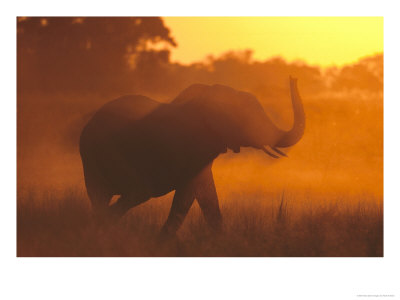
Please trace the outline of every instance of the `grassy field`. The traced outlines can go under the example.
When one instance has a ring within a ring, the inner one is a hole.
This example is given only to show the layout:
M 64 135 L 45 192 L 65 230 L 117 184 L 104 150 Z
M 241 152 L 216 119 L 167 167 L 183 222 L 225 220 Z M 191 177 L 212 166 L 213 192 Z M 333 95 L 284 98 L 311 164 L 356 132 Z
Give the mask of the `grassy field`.
M 116 225 L 107 229 L 100 229 L 93 224 L 90 214 L 90 204 L 85 191 L 82 166 L 78 147 L 79 135 L 90 114 L 114 96 L 102 94 L 72 95 L 60 93 L 19 94 L 20 100 L 18 108 L 17 196 L 17 256 L 383 256 L 383 96 L 381 92 L 359 91 L 355 94 L 350 91 L 303 94 L 301 89 L 307 118 L 305 134 L 301 141 L 291 149 L 285 149 L 289 157 L 275 160 L 256 150 L 243 148 L 240 154 L 227 153 L 217 158 L 212 166 L 224 221 L 224 233 L 214 237 L 209 231 L 198 207 L 195 203 L 178 234 L 178 239 L 162 245 L 156 244 L 156 237 L 168 214 L 172 198 L 171 194 L 161 198 L 153 199 L 134 209 Z M 277 125 L 288 130 L 291 125 L 292 111 L 288 94 L 277 98 L 256 92 L 257 97 L 266 100 L 264 106 Z M 34 112 L 37 107 L 41 108 L 40 118 Z
M 383 216 L 382 199 L 377 199 L 372 196 L 335 196 L 326 201 L 317 195 L 296 193 L 288 191 L 263 195 L 257 194 L 245 196 L 238 194 L 222 199 L 221 208 L 224 220 L 224 229 L 221 234 L 215 235 L 209 231 L 197 203 L 193 205 L 176 239 L 163 244 L 156 243 L 157 234 L 167 216 L 173 195 L 152 199 L 144 204 L 131 210 L 119 223 L 108 228 L 98 228 L 91 219 L 90 204 L 84 191 L 76 190 L 43 194 L 30 191 L 22 191 L 18 193 L 17 209 L 17 256 L 68 256 L 86 257 L 91 256 L 214 256 L 331 257 L 335 256 L 346 257 L 383 257 Z

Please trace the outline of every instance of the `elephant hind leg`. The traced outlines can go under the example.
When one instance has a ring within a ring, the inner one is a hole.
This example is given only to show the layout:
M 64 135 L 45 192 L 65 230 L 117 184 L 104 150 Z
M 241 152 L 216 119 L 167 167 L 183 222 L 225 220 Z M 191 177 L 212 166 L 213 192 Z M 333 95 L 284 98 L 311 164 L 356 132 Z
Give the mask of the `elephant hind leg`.
M 128 210 L 144 202 L 145 202 L 150 198 L 146 195 L 137 193 L 126 193 L 121 195 L 117 201 L 113 204 L 109 206 L 110 212 L 111 215 L 116 218 L 122 217 Z
M 112 196 L 111 194 L 105 192 L 100 189 L 91 186 L 91 187 L 87 188 L 88 195 L 91 202 L 92 207 L 92 211 L 95 222 L 100 223 L 108 223 L 109 215 L 109 209 L 108 204 Z
M 112 193 L 106 188 L 106 183 L 102 180 L 100 176 L 94 172 L 89 171 L 87 165 L 84 169 L 85 182 L 87 193 L 91 203 L 93 213 L 96 218 L 105 218 L 108 212 L 108 206 L 110 201 L 112 197 Z

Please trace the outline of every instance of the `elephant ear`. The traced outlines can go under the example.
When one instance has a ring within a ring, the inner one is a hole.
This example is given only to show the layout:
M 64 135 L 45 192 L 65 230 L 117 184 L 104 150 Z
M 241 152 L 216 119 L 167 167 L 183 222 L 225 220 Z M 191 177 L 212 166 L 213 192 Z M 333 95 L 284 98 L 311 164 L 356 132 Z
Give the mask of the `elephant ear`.
M 240 136 L 240 130 L 236 129 L 230 124 L 230 120 L 219 116 L 210 116 L 204 119 L 204 123 L 209 129 L 224 149 L 229 148 L 233 150 L 236 153 L 240 152 L 241 143 Z
M 221 85 L 215 85 L 211 86 L 202 84 L 195 84 L 190 86 L 179 94 L 170 104 L 181 105 L 198 115 L 200 120 L 208 129 L 210 136 L 217 140 L 224 148 L 228 147 L 237 152 L 240 150 L 240 143 L 239 138 L 241 129 L 237 125 L 237 121 L 229 108 L 234 102 L 237 95 L 237 91 L 229 87 Z
M 209 129 L 218 139 L 224 146 L 229 148 L 236 152 L 240 152 L 240 146 L 242 143 L 242 129 L 238 121 L 235 113 L 235 109 L 237 100 L 237 91 L 229 87 L 221 85 L 213 85 L 204 90 L 202 96 L 193 101 L 197 102 L 199 110 L 203 113 L 203 121 Z

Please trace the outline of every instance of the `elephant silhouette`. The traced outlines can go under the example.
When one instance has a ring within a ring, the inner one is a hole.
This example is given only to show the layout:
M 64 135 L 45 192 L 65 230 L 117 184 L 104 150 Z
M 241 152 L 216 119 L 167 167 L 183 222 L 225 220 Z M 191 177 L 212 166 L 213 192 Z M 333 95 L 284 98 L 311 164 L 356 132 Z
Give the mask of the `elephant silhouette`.
M 110 102 L 101 107 L 83 129 L 80 139 L 80 151 L 84 173 L 86 189 L 92 205 L 94 215 L 103 220 L 117 219 L 125 214 L 129 209 L 142 203 L 153 197 L 157 197 L 176 190 L 168 217 L 161 230 L 161 236 L 173 236 L 179 228 L 196 198 L 207 223 L 216 231 L 221 229 L 222 219 L 211 168 L 214 159 L 229 148 L 236 153 L 240 151 L 240 147 L 252 147 L 258 149 L 275 158 L 285 154 L 276 147 L 288 147 L 297 143 L 303 135 L 305 126 L 305 114 L 297 87 L 297 80 L 290 77 L 289 82 L 294 115 L 294 123 L 291 130 L 283 131 L 273 124 L 253 94 L 236 90 L 227 86 L 195 84 L 184 90 L 169 104 L 160 103 L 147 97 L 139 95 L 124 96 Z M 120 195 L 119 199 L 110 206 L 110 200 L 115 195 Z

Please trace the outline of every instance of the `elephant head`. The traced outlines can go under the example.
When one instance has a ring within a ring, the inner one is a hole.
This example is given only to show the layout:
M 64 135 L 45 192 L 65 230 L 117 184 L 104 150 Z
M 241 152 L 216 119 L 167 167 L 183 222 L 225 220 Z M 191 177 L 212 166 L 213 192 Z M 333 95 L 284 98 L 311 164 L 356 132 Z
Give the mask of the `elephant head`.
M 227 86 L 219 85 L 208 86 L 199 84 L 193 85 L 182 92 L 172 103 L 183 105 L 187 104 L 195 107 L 199 114 L 204 114 L 203 121 L 219 138 L 226 146 L 236 152 L 240 152 L 240 147 L 251 147 L 262 150 L 269 155 L 275 158 L 279 157 L 265 148 L 269 147 L 279 154 L 286 155 L 276 147 L 288 147 L 297 143 L 303 135 L 305 127 L 305 116 L 303 107 L 297 87 L 297 79 L 289 77 L 289 80 L 294 117 L 294 121 L 292 129 L 288 131 L 281 130 L 272 122 L 255 96 L 249 93 L 236 90 Z

